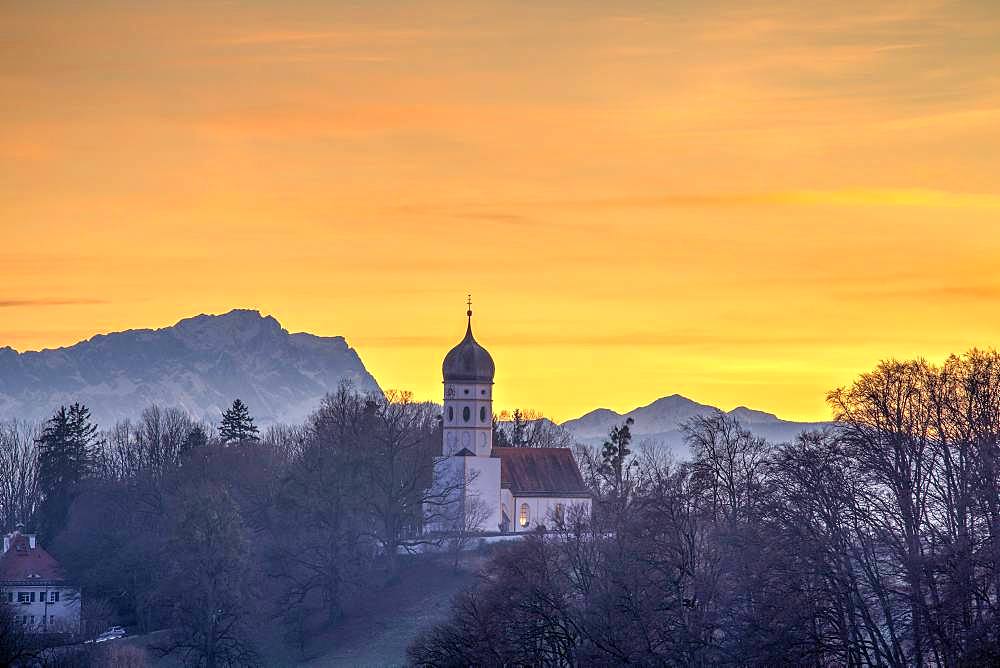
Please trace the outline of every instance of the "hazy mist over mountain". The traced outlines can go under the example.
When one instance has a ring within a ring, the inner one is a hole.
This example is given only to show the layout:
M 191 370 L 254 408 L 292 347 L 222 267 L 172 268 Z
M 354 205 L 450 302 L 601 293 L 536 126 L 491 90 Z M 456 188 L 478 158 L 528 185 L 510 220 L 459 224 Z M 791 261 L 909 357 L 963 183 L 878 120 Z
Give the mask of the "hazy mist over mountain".
M 161 329 L 140 329 L 97 336 L 69 347 L 20 353 L 10 348 L 0 348 L 0 419 L 19 418 L 35 420 L 46 419 L 61 404 L 79 401 L 87 405 L 100 425 L 108 426 L 117 419 L 138 417 L 143 409 L 153 403 L 184 408 L 191 416 L 215 422 L 237 396 L 247 403 L 259 423 L 300 422 L 317 407 L 322 397 L 346 380 L 362 391 L 378 391 L 378 385 L 344 337 L 322 337 L 304 333 L 289 334 L 276 319 L 252 310 L 235 310 L 222 315 L 198 315 Z
M 306 333 L 289 334 L 276 319 L 252 310 L 234 310 L 222 315 L 198 315 L 161 329 L 141 329 L 96 336 L 67 348 L 19 353 L 10 348 L 0 348 L 0 419 L 45 420 L 59 405 L 79 401 L 87 405 L 99 423 L 106 426 L 119 419 L 137 417 L 148 405 L 178 406 L 196 418 L 215 422 L 236 396 L 248 404 L 259 424 L 301 422 L 319 405 L 320 399 L 346 379 L 361 391 L 379 391 L 379 385 L 343 337 L 321 337 Z M 667 447 L 682 456 L 687 454 L 679 428 L 684 421 L 719 409 L 673 394 L 623 414 L 601 407 L 560 425 L 579 442 L 599 446 L 611 428 L 633 417 L 634 443 L 648 442 Z M 783 421 L 773 414 L 740 407 L 730 412 L 755 434 L 776 442 L 791 440 L 804 429 L 824 424 Z
M 668 447 L 678 455 L 685 456 L 687 452 L 680 429 L 681 424 L 693 417 L 707 415 L 719 410 L 715 407 L 699 403 L 680 395 L 675 394 L 655 400 L 649 404 L 623 414 L 604 408 L 598 408 L 578 418 L 566 421 L 561 426 L 569 431 L 579 442 L 595 445 L 601 444 L 613 426 L 621 424 L 630 417 L 635 421 L 631 428 L 634 444 L 645 442 Z M 809 423 L 785 421 L 770 413 L 754 410 L 741 406 L 728 412 L 739 419 L 740 423 L 756 435 L 773 442 L 783 442 L 792 440 L 803 430 L 821 427 L 828 423 Z

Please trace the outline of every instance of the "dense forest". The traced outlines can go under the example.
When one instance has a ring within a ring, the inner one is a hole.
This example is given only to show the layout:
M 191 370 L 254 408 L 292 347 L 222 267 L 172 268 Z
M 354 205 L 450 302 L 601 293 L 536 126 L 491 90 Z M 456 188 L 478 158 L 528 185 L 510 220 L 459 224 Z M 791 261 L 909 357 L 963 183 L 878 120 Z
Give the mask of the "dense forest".
M 836 421 L 825 431 L 803 433 L 795 442 L 775 444 L 757 438 L 727 413 L 695 418 L 683 426 L 691 456 L 671 462 L 654 443 L 633 444 L 628 422 L 612 430 L 603 448 L 575 451 L 596 503 L 591 517 L 568 515 L 526 539 L 492 549 L 477 585 L 456 597 L 448 621 L 426 630 L 409 648 L 416 665 L 805 665 L 952 666 L 1000 664 L 1000 354 L 973 351 L 940 364 L 890 361 L 827 396 Z M 237 400 L 216 426 L 197 423 L 175 408 L 149 407 L 140 417 L 101 429 L 79 403 L 61 408 L 42 426 L 16 421 L 0 424 L 0 527 L 26 521 L 82 589 L 85 634 L 121 622 L 139 633 L 173 629 L 154 649 L 197 666 L 251 665 L 261 662 L 255 629 L 263 622 L 278 624 L 288 648 L 302 647 L 311 634 L 349 619 L 355 603 L 399 577 L 407 554 L 431 539 L 420 531 L 427 512 L 446 512 L 447 502 L 427 492 L 440 441 L 439 406 L 414 402 L 408 394 L 358 395 L 346 386 L 326 399 L 306 424 L 257 430 L 249 408 Z M 568 445 L 565 433 L 517 413 L 511 425 L 495 427 L 497 440 L 510 445 Z M 0 613 L 0 663 L 25 649 L 26 638 Z

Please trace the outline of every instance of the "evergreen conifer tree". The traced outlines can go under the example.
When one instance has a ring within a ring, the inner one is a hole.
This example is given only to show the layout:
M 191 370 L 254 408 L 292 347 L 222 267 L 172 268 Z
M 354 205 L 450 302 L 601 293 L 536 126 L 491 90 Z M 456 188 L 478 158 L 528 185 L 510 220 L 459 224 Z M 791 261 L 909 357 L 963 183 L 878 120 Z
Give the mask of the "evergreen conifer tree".
M 182 458 L 189 456 L 196 451 L 205 447 L 208 442 L 208 436 L 201 425 L 195 425 L 189 432 L 180 445 L 180 454 Z
M 225 444 L 254 442 L 259 441 L 259 430 L 254 424 L 254 420 L 249 411 L 248 407 L 238 397 L 229 408 L 223 414 L 220 429 L 220 440 Z
M 89 409 L 78 402 L 68 407 L 62 405 L 45 424 L 44 430 L 38 440 L 38 483 L 42 501 L 40 518 L 43 531 L 51 538 L 62 526 L 77 485 L 92 475 L 96 468 L 98 452 L 97 425 L 92 423 Z

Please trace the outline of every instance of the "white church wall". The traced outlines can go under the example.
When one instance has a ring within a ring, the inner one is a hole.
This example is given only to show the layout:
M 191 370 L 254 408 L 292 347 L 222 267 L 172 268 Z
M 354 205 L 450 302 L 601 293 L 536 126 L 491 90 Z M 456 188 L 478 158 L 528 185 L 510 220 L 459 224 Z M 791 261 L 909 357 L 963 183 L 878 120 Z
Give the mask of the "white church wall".
M 478 531 L 495 532 L 499 530 L 500 516 L 500 460 L 495 458 L 465 456 L 435 457 L 434 485 L 432 492 L 450 505 L 444 508 L 438 503 L 426 505 L 424 511 L 428 529 L 432 531 L 450 531 L 456 522 L 462 521 L 458 511 L 460 502 L 459 498 L 464 488 L 465 504 L 463 511 L 470 514 L 475 503 L 483 509 L 475 514 L 485 514 L 480 520 Z
M 521 497 L 513 499 L 514 507 L 514 530 L 518 532 L 531 531 L 542 525 L 551 530 L 555 527 L 554 519 L 558 512 L 558 507 L 562 506 L 562 513 L 565 518 L 571 517 L 573 508 L 582 509 L 588 516 L 592 507 L 590 499 L 554 497 Z M 527 524 L 523 522 L 522 506 L 527 506 Z
M 484 511 L 488 513 L 482 521 L 480 530 L 490 532 L 499 531 L 501 518 L 500 513 L 500 471 L 501 463 L 499 459 L 484 457 L 463 457 L 466 461 L 468 486 L 467 499 L 480 499 L 483 505 Z
M 517 517 L 515 500 L 510 490 L 506 488 L 502 488 L 500 493 L 501 507 L 501 521 L 503 511 L 506 510 L 507 517 L 509 521 L 506 531 L 513 532 L 517 530 Z
M 458 502 L 458 497 L 464 473 L 464 458 L 451 456 L 434 457 L 433 485 L 429 491 L 430 499 L 425 502 L 423 511 L 425 530 L 434 532 L 448 530 L 450 524 L 454 524 L 455 518 L 453 509 Z

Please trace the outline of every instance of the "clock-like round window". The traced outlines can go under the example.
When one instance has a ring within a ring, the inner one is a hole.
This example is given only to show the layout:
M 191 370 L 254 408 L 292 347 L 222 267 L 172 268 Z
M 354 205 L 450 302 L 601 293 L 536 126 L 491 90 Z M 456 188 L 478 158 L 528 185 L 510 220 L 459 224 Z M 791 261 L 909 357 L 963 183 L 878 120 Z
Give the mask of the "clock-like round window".
M 469 422 L 471 414 L 470 408 L 467 406 L 463 408 L 463 419 L 465 422 Z

